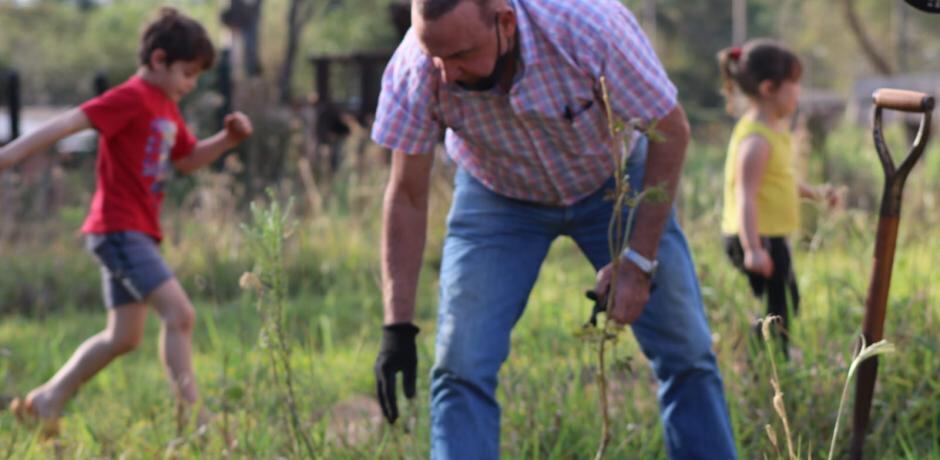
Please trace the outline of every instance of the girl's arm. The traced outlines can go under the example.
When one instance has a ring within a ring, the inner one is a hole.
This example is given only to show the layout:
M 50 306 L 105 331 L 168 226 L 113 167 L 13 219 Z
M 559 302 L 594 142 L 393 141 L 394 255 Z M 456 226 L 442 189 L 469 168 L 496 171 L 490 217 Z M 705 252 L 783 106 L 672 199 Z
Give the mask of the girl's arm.
M 770 146 L 764 138 L 756 135 L 752 135 L 745 138 L 740 145 L 740 153 L 737 159 L 737 166 L 735 192 L 737 196 L 739 219 L 739 237 L 745 253 L 745 268 L 757 272 L 769 277 L 773 270 L 772 262 L 766 249 L 762 247 L 758 230 L 757 211 L 757 195 L 770 155 Z
M 831 208 L 840 205 L 841 198 L 839 191 L 834 187 L 828 184 L 824 184 L 820 186 L 812 186 L 801 181 L 799 184 L 799 196 L 802 198 L 817 201 L 825 201 L 826 205 Z
M 45 124 L 37 130 L 18 138 L 0 149 L 0 171 L 10 167 L 29 156 L 47 149 L 61 139 L 75 133 L 92 127 L 90 122 L 80 108 L 74 108 L 63 114 L 58 116 Z
M 803 182 L 798 183 L 799 190 L 799 194 L 800 198 L 816 201 L 820 200 L 825 194 L 825 192 L 821 191 L 817 188 Z
M 235 147 L 251 134 L 253 130 L 250 120 L 241 111 L 225 116 L 224 129 L 212 136 L 198 142 L 191 154 L 175 162 L 173 167 L 182 174 L 188 174 L 211 163 L 228 150 Z

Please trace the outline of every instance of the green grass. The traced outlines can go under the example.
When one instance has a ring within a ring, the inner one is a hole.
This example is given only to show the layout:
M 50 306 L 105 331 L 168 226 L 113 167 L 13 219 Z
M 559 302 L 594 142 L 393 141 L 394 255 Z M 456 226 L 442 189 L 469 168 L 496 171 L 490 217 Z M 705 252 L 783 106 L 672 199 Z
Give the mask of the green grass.
M 369 196 L 356 215 L 333 213 L 302 222 L 287 242 L 286 272 L 290 283 L 286 312 L 302 422 L 323 459 L 426 458 L 428 446 L 427 374 L 433 355 L 436 281 L 447 195 L 445 186 L 435 193 L 431 232 L 418 300 L 420 372 L 419 397 L 407 410 L 411 433 L 376 423 L 377 406 L 360 409 L 373 396 L 372 364 L 379 345 L 381 316 L 377 238 L 382 179 L 376 180 L 362 195 Z M 600 434 L 593 349 L 572 334 L 589 316 L 591 305 L 582 297 L 595 275 L 571 241 L 558 240 L 542 270 L 526 312 L 513 334 L 511 355 L 500 375 L 499 399 L 502 404 L 502 447 L 505 458 L 574 459 L 592 457 Z M 274 394 L 268 356 L 257 344 L 261 322 L 251 295 L 237 291 L 237 277 L 253 265 L 235 223 L 183 219 L 171 215 L 166 227 L 179 238 L 168 238 L 163 251 L 194 298 L 198 314 L 194 346 L 197 375 L 207 406 L 226 417 L 239 442 L 236 458 L 294 457 L 281 403 Z M 826 458 L 845 376 L 860 327 L 873 247 L 874 215 L 855 210 L 811 217 L 807 234 L 796 243 L 796 265 L 803 297 L 801 313 L 792 326 L 794 359 L 777 365 L 794 441 L 802 458 Z M 937 189 L 924 173 L 912 178 L 910 201 L 903 218 L 885 332 L 899 352 L 882 358 L 872 415 L 869 458 L 940 458 L 940 350 L 940 289 L 934 286 L 940 259 L 940 216 L 931 206 Z M 61 443 L 41 443 L 33 433 L 17 425 L 9 413 L 0 411 L 0 459 L 17 458 L 151 458 L 175 455 L 186 458 L 219 458 L 220 440 L 185 440 L 175 449 L 174 405 L 156 352 L 157 322 L 152 314 L 143 346 L 131 355 L 121 358 L 92 380 L 67 407 Z M 702 172 L 712 170 L 721 153 L 714 149 L 692 152 L 683 189 L 682 214 L 697 265 L 741 458 L 775 458 L 784 451 L 782 426 L 773 408 L 768 356 L 748 350 L 749 321 L 764 311 L 722 254 L 717 231 L 719 181 Z M 0 319 L 0 395 L 20 395 L 49 378 L 83 339 L 101 329 L 106 315 L 96 306 L 97 270 L 66 230 L 50 244 L 27 242 L 2 248 L 4 271 L 0 278 L 0 296 L 40 275 L 59 289 L 43 315 L 22 313 L 29 302 L 3 299 L 8 313 Z M 628 333 L 612 350 L 613 359 L 630 365 L 611 373 L 612 438 L 607 458 L 665 458 L 654 379 L 633 338 Z M 845 458 L 850 434 L 847 413 L 834 458 Z M 771 424 L 781 442 L 779 451 L 769 442 L 764 426 Z M 71 286 L 85 293 L 73 302 L 62 302 Z M 371 418 L 342 413 L 370 412 Z
M 503 404 L 503 448 L 507 458 L 583 458 L 594 451 L 598 427 L 592 350 L 572 335 L 590 311 L 580 292 L 592 283 L 593 273 L 572 243 L 559 240 L 542 272 L 528 309 L 513 335 L 513 354 L 501 373 L 500 400 Z M 346 267 L 350 276 L 316 294 L 299 294 L 288 304 L 289 325 L 297 347 L 292 358 L 301 392 L 299 405 L 307 427 L 326 458 L 386 458 L 392 452 L 405 452 L 404 458 L 427 455 L 426 377 L 420 386 L 414 434 L 407 435 L 367 424 L 367 440 L 346 448 L 330 429 L 329 410 L 340 401 L 372 396 L 371 364 L 378 346 L 380 311 L 377 289 L 370 278 L 352 275 L 375 261 L 371 256 L 361 260 L 362 268 Z M 871 242 L 860 237 L 856 241 L 834 243 L 815 253 L 799 252 L 797 261 L 805 300 L 792 332 L 802 357 L 780 367 L 780 377 L 796 441 L 817 459 L 826 455 L 840 391 L 860 322 Z M 870 439 L 878 458 L 923 458 L 938 454 L 940 384 L 930 377 L 940 372 L 940 341 L 937 336 L 939 292 L 933 288 L 930 268 L 940 263 L 940 240 L 907 233 L 898 256 L 886 332 L 901 352 L 882 360 Z M 266 459 L 289 451 L 289 439 L 278 402 L 269 392 L 271 381 L 266 354 L 255 345 L 260 323 L 250 297 L 219 303 L 199 301 L 195 365 L 207 403 L 217 413 L 226 408 L 240 444 L 239 455 Z M 150 321 L 146 343 L 135 353 L 117 361 L 87 385 L 68 407 L 62 446 L 68 457 L 161 457 L 175 437 L 172 400 L 156 357 L 156 319 Z M 747 320 L 760 312 L 760 306 L 748 296 L 743 279 L 731 271 L 711 238 L 692 238 L 694 246 L 742 459 L 774 453 L 764 433 L 764 424 L 778 425 L 770 402 L 769 367 L 763 355 L 749 355 L 744 343 Z M 104 313 L 67 309 L 38 321 L 9 315 L 0 324 L 2 392 L 21 394 L 50 376 L 80 342 L 103 325 Z M 664 458 L 652 375 L 631 338 L 616 346 L 614 356 L 633 359 L 629 370 L 611 376 L 614 431 L 609 457 Z M 53 449 L 14 424 L 9 414 L 0 416 L 0 445 L 11 458 L 45 458 Z M 422 295 L 421 374 L 425 375 L 433 354 L 432 288 Z M 218 456 L 219 444 L 185 444 L 181 453 L 202 459 Z M 433 270 L 428 270 L 424 285 L 433 285 Z M 581 265 L 583 270 L 562 269 Z

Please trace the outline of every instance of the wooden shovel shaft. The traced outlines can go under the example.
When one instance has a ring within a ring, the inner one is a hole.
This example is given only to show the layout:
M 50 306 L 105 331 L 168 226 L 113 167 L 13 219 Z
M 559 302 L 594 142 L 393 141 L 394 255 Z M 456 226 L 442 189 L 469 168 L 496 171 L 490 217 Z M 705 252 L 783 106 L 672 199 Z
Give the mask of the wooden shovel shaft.
M 874 266 L 870 281 L 863 325 L 863 335 L 867 345 L 882 340 L 895 251 L 899 222 L 898 217 L 882 217 L 879 219 L 874 258 Z M 877 356 L 864 361 L 859 367 L 856 384 L 855 405 L 853 420 L 853 436 L 851 444 L 851 459 L 861 459 L 864 445 L 865 434 L 869 421 L 878 365 Z
M 876 239 L 873 268 L 870 281 L 863 324 L 864 344 L 869 345 L 882 340 L 900 217 L 904 183 L 914 165 L 922 155 L 929 139 L 931 116 L 935 101 L 930 95 L 910 91 L 891 89 L 880 89 L 873 94 L 875 106 L 873 132 L 876 149 L 884 170 L 885 180 Z M 861 460 L 869 421 L 878 365 L 877 357 L 871 357 L 859 365 L 853 419 L 853 434 L 850 447 L 850 459 Z M 920 130 L 911 151 L 899 167 L 894 163 L 882 132 L 882 109 L 922 113 Z
M 866 312 L 863 324 L 863 332 L 867 344 L 875 343 L 883 338 L 883 329 L 886 309 L 892 274 L 892 270 L 896 247 L 896 242 L 899 224 L 899 219 L 896 215 L 889 217 L 880 217 L 879 222 L 875 247 L 874 261 L 866 304 Z

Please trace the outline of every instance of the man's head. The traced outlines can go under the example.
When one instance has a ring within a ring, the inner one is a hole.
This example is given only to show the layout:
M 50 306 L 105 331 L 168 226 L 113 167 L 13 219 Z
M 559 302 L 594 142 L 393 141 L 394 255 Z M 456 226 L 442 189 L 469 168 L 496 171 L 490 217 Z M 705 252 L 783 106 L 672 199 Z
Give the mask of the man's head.
M 420 44 L 430 57 L 445 82 L 456 82 L 471 87 L 481 85 L 485 87 L 500 77 L 507 60 L 516 44 L 516 14 L 505 0 L 412 0 L 412 24 Z
M 215 57 L 215 50 L 204 28 L 196 21 L 180 13 L 174 8 L 165 7 L 159 10 L 157 18 L 146 26 L 142 34 L 138 57 L 141 65 L 149 80 L 161 87 L 172 99 L 177 100 L 194 89 L 199 74 L 213 65 Z

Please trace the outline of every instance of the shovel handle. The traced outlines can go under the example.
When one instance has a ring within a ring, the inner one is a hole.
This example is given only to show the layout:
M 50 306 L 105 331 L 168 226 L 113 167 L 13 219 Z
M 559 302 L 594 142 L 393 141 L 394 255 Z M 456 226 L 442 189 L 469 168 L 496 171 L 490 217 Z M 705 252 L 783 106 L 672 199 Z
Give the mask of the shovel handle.
M 906 90 L 884 88 L 876 90 L 873 94 L 874 107 L 873 136 L 877 152 L 885 173 L 885 193 L 883 197 L 881 216 L 898 216 L 900 212 L 900 206 L 901 194 L 905 180 L 914 165 L 922 155 L 930 136 L 932 115 L 936 99 L 924 93 Z M 920 128 L 909 153 L 900 166 L 896 166 L 884 138 L 882 126 L 882 112 L 886 109 L 920 114 Z
M 879 89 L 873 93 L 874 102 L 876 106 L 887 109 L 906 112 L 921 113 L 925 113 L 933 110 L 935 103 L 935 98 L 924 93 L 906 90 L 892 89 Z

